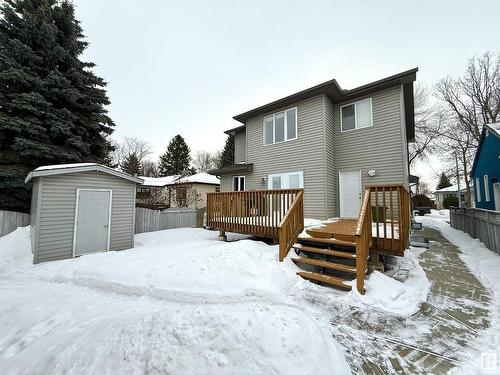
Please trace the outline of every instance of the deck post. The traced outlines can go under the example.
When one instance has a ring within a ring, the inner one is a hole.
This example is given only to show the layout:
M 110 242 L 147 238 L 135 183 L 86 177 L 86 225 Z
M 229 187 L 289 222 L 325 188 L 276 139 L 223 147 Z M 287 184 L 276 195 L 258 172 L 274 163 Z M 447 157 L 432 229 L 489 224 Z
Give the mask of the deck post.
M 224 230 L 220 230 L 219 233 L 218 239 L 222 241 L 227 241 L 227 236 Z

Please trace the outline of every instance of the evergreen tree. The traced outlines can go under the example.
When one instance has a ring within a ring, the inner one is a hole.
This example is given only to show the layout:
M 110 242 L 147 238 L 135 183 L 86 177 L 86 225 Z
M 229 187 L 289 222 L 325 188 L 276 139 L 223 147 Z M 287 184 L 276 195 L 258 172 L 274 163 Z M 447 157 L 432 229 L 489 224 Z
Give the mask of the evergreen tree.
M 105 90 L 106 83 L 91 71 L 95 64 L 80 61 L 79 57 L 87 47 L 80 24 L 74 17 L 74 7 L 69 0 L 6 0 L 0 3 L 0 195 L 0 209 L 20 211 L 29 211 L 31 187 L 23 183 L 29 171 L 41 165 L 90 161 L 109 163 L 108 153 L 113 149 L 107 139 L 114 125 L 105 108 L 109 103 Z
M 221 168 L 226 166 L 230 166 L 234 164 L 234 135 L 228 135 L 218 163 L 218 167 Z
M 135 153 L 134 153 L 127 155 L 124 159 L 120 167 L 122 171 L 131 175 L 136 176 L 141 175 L 142 169 L 139 159 Z
M 440 176 L 440 178 L 437 186 L 437 190 L 439 190 L 447 187 L 452 186 L 452 185 L 449 178 L 445 173 L 446 172 L 442 172 L 442 173 Z
M 159 176 L 166 176 L 184 174 L 190 173 L 190 149 L 181 135 L 177 135 L 170 141 L 165 153 L 160 156 L 158 167 Z

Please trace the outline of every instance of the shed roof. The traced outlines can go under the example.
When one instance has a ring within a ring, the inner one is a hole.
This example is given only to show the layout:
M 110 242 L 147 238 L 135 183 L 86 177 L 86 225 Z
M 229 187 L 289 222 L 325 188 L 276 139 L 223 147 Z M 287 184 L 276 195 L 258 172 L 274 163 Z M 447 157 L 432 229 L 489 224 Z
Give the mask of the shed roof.
M 62 164 L 41 166 L 29 173 L 25 180 L 25 183 L 29 182 L 32 178 L 73 173 L 94 171 L 98 171 L 121 178 L 137 183 L 143 183 L 142 179 L 117 170 L 97 163 L 72 163 L 70 164 Z

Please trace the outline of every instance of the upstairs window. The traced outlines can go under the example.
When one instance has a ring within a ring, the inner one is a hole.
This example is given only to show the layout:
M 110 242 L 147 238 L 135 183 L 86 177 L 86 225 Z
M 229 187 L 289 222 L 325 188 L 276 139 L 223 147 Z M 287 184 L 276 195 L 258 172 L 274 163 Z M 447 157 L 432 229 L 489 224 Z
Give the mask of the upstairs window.
M 341 106 L 341 132 L 357 129 L 369 127 L 373 126 L 372 105 L 372 98 L 362 100 L 347 105 Z
M 264 145 L 268 145 L 292 140 L 297 138 L 297 108 L 293 108 L 264 117 L 263 123 Z
M 488 202 L 490 201 L 489 186 L 489 180 L 488 175 L 484 175 L 483 178 L 485 190 L 485 201 Z
M 481 202 L 481 196 L 480 183 L 480 179 L 478 178 L 475 179 L 476 194 L 476 198 L 477 202 Z

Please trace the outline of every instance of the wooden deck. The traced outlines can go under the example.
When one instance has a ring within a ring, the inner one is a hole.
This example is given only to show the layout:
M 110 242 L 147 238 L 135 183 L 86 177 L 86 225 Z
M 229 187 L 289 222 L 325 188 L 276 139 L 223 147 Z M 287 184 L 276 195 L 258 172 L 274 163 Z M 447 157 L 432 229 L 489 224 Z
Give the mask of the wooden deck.
M 360 293 L 364 293 L 364 279 L 368 270 L 368 260 L 373 253 L 377 259 L 379 254 L 403 255 L 409 244 L 410 203 L 408 190 L 402 185 L 366 186 L 358 219 L 340 219 L 324 223 L 320 226 L 306 229 L 307 235 L 301 234 L 304 228 L 303 203 L 303 189 L 288 189 L 211 193 L 207 194 L 207 225 L 224 233 L 225 231 L 243 233 L 266 237 L 276 238 L 279 242 L 279 260 L 283 261 L 291 248 L 295 248 L 297 253 L 302 253 L 302 257 L 292 259 L 296 264 L 318 268 L 320 272 L 299 272 L 302 277 L 348 289 L 346 282 L 341 280 L 344 274 L 355 274 L 356 287 Z M 339 272 L 343 275 L 329 275 L 324 273 L 325 269 Z M 355 264 L 343 264 L 347 261 Z

